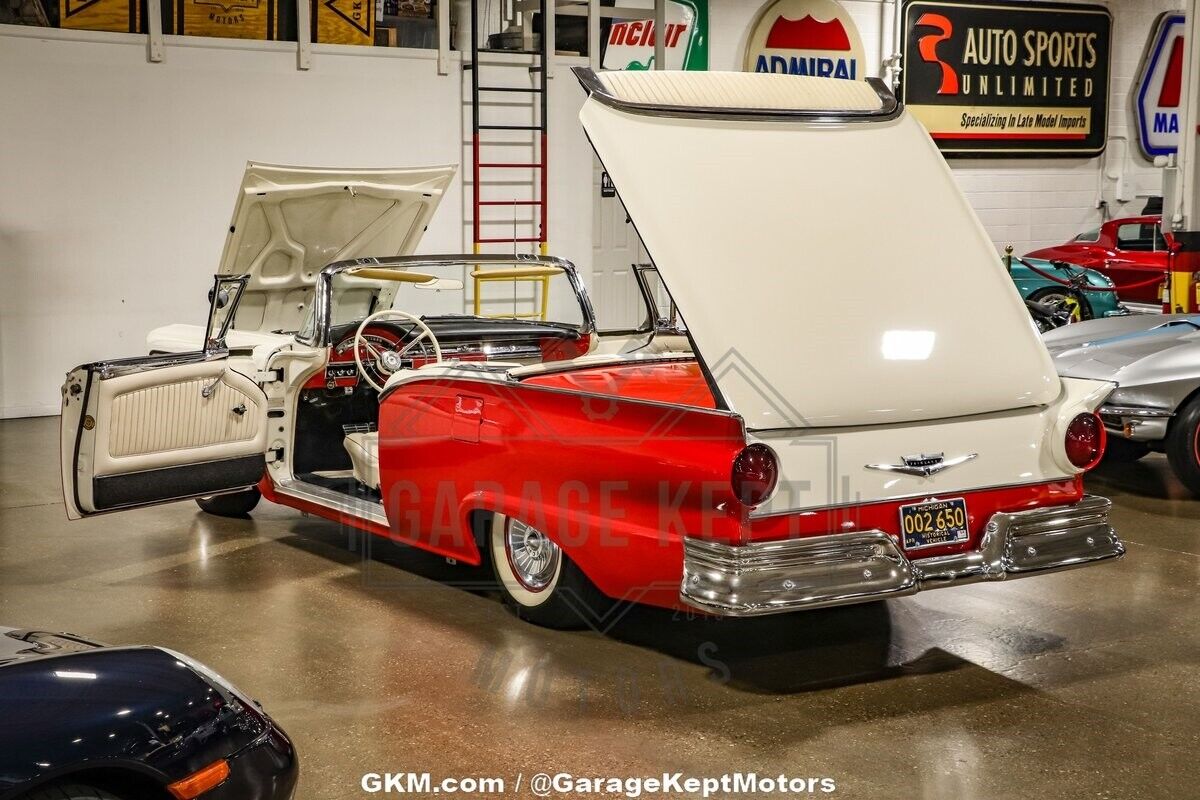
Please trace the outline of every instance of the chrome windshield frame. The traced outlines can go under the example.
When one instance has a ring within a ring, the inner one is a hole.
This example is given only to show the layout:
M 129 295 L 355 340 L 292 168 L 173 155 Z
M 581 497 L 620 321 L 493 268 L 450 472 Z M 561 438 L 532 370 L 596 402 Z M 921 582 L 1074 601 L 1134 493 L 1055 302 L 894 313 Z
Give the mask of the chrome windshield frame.
M 458 254 L 454 255 L 375 257 L 366 257 L 331 263 L 321 270 L 314 288 L 312 336 L 306 337 L 297 332 L 296 340 L 302 344 L 314 347 L 325 347 L 331 344 L 329 334 L 332 305 L 332 282 L 335 276 L 350 269 L 365 267 L 395 267 L 412 268 L 485 265 L 490 266 L 548 266 L 560 269 L 566 276 L 579 302 L 583 319 L 580 328 L 580 335 L 590 335 L 596 332 L 595 314 L 585 286 L 579 277 L 577 268 L 569 261 L 552 256 L 479 254 Z

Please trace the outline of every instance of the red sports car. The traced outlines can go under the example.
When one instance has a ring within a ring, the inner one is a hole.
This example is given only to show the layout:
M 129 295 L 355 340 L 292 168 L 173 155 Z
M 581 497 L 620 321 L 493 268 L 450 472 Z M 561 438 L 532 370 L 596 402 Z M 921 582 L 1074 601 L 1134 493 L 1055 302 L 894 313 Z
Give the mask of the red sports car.
M 1109 277 L 1117 286 L 1121 300 L 1128 302 L 1161 305 L 1168 266 L 1168 252 L 1171 234 L 1161 231 L 1161 216 L 1153 215 L 1109 220 L 1097 228 L 1083 232 L 1064 244 L 1032 251 L 1025 256 L 1055 261 L 1061 261 L 1096 270 Z M 1155 276 L 1163 276 L 1163 281 L 1154 281 Z

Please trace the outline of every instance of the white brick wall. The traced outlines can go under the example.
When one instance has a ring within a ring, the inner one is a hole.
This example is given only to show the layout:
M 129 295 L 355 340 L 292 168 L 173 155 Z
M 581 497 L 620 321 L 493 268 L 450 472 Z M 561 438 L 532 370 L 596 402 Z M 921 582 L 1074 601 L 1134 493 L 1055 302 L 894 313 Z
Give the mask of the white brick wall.
M 1113 13 L 1108 150 L 1097 159 L 979 160 L 954 159 L 949 162 L 960 184 L 999 249 L 1011 243 L 1018 253 L 1061 242 L 1108 217 L 1140 213 L 1147 195 L 1160 193 L 1161 175 L 1138 151 L 1132 113 L 1131 86 L 1153 22 L 1159 13 L 1181 6 L 1179 0 L 1111 0 L 1105 3 Z M 764 3 L 757 0 L 710 0 L 710 66 L 714 69 L 740 69 L 748 26 Z M 879 62 L 891 52 L 893 3 L 876 0 L 843 0 L 862 37 L 871 75 L 879 74 Z M 1099 208 L 1101 200 L 1107 202 L 1107 210 Z

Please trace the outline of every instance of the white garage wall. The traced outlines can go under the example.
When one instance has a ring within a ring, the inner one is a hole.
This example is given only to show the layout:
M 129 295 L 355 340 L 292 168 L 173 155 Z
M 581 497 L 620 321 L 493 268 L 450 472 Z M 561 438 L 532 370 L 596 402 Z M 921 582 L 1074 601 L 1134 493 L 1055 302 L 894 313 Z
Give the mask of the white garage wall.
M 311 71 L 297 71 L 294 45 L 234 42 L 168 37 L 165 63 L 147 64 L 144 37 L 47 31 L 0 27 L 0 187 L 0 418 L 58 412 L 61 379 L 69 368 L 94 359 L 143 354 L 145 332 L 163 323 L 203 321 L 205 295 L 218 261 L 242 169 L 247 160 L 292 164 L 374 166 L 463 163 L 462 143 L 469 126 L 469 97 L 458 61 L 440 78 L 431 52 L 316 45 Z M 551 230 L 553 252 L 576 261 L 587 276 L 591 257 L 591 151 L 576 122 L 583 94 L 566 68 L 580 60 L 559 58 L 552 83 Z M 469 190 L 461 170 L 418 250 L 424 253 L 469 251 Z
M 1018 253 L 1061 242 L 1103 219 L 1099 201 L 1106 201 L 1108 217 L 1140 213 L 1147 195 L 1161 192 L 1161 174 L 1138 152 L 1132 115 L 1131 86 L 1149 31 L 1158 13 L 1182 6 L 1180 0 L 1113 0 L 1107 4 L 1113 15 L 1109 141 L 1105 156 L 1094 159 L 986 160 L 950 160 L 953 172 L 999 249 L 1011 243 Z M 741 69 L 748 28 L 763 3 L 756 0 L 710 0 L 710 65 L 712 69 Z M 892 3 L 875 0 L 841 0 L 860 30 L 871 75 L 880 75 L 879 61 L 892 52 Z

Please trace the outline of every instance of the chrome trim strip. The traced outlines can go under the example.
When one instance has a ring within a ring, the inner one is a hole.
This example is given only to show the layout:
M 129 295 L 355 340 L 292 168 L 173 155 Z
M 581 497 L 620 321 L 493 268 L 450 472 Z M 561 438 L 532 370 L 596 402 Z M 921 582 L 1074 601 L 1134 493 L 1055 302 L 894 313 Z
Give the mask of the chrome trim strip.
M 599 102 L 620 111 L 662 117 L 702 118 L 747 121 L 760 121 L 767 120 L 830 124 L 853 122 L 881 122 L 896 119 L 902 112 L 904 107 L 881 79 L 870 77 L 865 79 L 881 100 L 881 107 L 876 110 L 823 110 L 742 108 L 674 105 L 636 102 L 619 98 L 610 93 L 591 68 L 578 66 L 571 69 L 585 91 Z
M 1121 304 L 1132 314 L 1149 314 L 1160 315 L 1163 313 L 1161 303 L 1157 304 L 1142 303 L 1127 301 L 1121 301 Z
M 770 511 L 751 510 L 749 516 L 753 519 L 765 519 L 801 513 L 809 514 L 840 510 L 846 508 L 885 503 L 902 503 L 908 501 L 929 499 L 931 489 L 921 493 L 876 499 L 867 501 L 855 500 L 826 505 L 792 508 Z M 977 487 L 971 486 L 958 486 L 952 490 L 938 490 L 944 496 L 956 496 L 965 492 L 979 492 L 995 490 L 1040 486 L 1051 483 L 1070 481 L 1070 477 L 1053 478 L 1014 484 L 997 484 Z
M 978 453 L 971 453 L 946 460 L 939 454 L 934 455 L 902 456 L 903 464 L 868 464 L 864 465 L 866 469 L 900 473 L 920 477 L 929 477 L 947 469 L 965 463 L 978 457 Z
M 390 524 L 384 511 L 382 503 L 373 502 L 357 498 L 320 486 L 292 478 L 273 481 L 275 490 L 281 494 L 320 505 L 354 517 L 385 526 Z
M 1103 405 L 1096 412 L 1102 416 L 1131 417 L 1160 418 L 1174 417 L 1175 413 L 1166 409 L 1147 407 Z
M 212 350 L 210 351 L 195 351 L 184 353 L 141 356 L 97 362 L 79 367 L 75 369 L 87 369 L 93 372 L 100 380 L 104 380 L 154 369 L 223 359 L 229 356 L 228 350 Z
M 570 359 L 520 366 L 520 373 L 513 376 L 515 380 L 521 381 L 527 378 L 589 369 L 665 363 L 696 361 L 695 355 L 688 353 L 654 353 L 648 354 L 629 353 L 625 354 L 614 354 L 610 357 L 600 357 L 592 356 L 590 361 L 581 361 L 577 359 Z
M 880 529 L 747 544 L 739 547 L 685 536 L 683 574 L 680 597 L 683 602 L 715 614 L 727 616 L 754 616 L 803 609 L 836 606 L 911 594 L 924 590 L 980 581 L 1004 580 L 1077 567 L 1124 556 L 1125 548 L 1108 522 L 1111 501 L 1091 494 L 1076 504 L 994 514 L 986 525 L 978 549 L 958 554 L 910 560 L 891 535 Z

